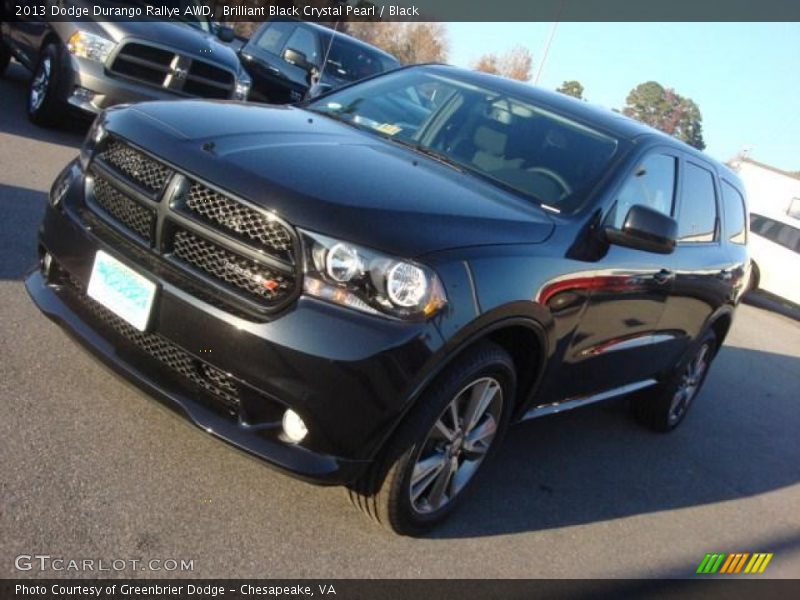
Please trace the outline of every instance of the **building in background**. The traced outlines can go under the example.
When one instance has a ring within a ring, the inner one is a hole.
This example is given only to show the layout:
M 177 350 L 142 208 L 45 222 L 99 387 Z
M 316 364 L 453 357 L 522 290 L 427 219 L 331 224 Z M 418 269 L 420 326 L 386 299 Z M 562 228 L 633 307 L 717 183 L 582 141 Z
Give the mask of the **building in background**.
M 741 176 L 747 191 L 750 211 L 760 214 L 778 217 L 789 216 L 797 220 L 800 225 L 800 173 L 789 172 L 755 161 L 744 153 L 729 161 L 728 165 Z

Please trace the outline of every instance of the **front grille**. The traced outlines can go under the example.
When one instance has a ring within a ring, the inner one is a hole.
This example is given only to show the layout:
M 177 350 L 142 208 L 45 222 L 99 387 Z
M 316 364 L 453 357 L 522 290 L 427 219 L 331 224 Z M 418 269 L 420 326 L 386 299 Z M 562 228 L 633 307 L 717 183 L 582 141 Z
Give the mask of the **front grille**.
M 290 226 L 270 211 L 257 208 L 214 189 L 192 176 L 184 174 L 141 151 L 120 138 L 112 136 L 102 142 L 89 168 L 91 182 L 87 186 L 87 208 L 93 219 L 101 220 L 137 249 L 134 255 L 117 240 L 110 243 L 145 268 L 168 280 L 168 273 L 179 274 L 170 281 L 191 294 L 235 314 L 261 318 L 263 314 L 283 308 L 299 291 L 300 269 L 296 235 Z
M 157 193 L 161 191 L 172 172 L 169 168 L 130 146 L 119 141 L 112 139 L 98 155 L 100 159 L 114 167 L 130 178 L 134 183 L 142 187 L 151 193 Z
M 173 245 L 173 256 L 180 260 L 237 289 L 268 302 L 275 302 L 287 296 L 294 287 L 293 279 L 253 260 L 249 259 L 201 238 L 186 230 L 178 229 L 174 232 Z
M 234 379 L 219 369 L 194 357 L 183 349 L 164 337 L 154 333 L 141 332 L 87 295 L 78 280 L 63 271 L 62 282 L 68 286 L 71 297 L 76 301 L 77 308 L 86 314 L 104 333 L 119 336 L 167 368 L 181 378 L 188 381 L 211 395 L 219 404 L 215 407 L 230 415 L 237 415 L 239 411 L 240 401 L 238 388 Z
M 148 243 L 152 243 L 153 239 L 155 219 L 155 212 L 145 207 L 113 187 L 106 178 L 94 172 L 93 198 L 95 202 L 113 218 L 133 233 L 140 239 Z
M 193 183 L 187 195 L 186 207 L 206 223 L 245 241 L 255 242 L 260 248 L 284 258 L 289 258 L 292 247 L 292 238 L 290 233 L 282 223 L 269 215 L 233 200 L 199 183 Z
M 230 98 L 235 86 L 235 76 L 233 72 L 209 62 L 184 55 L 166 49 L 137 42 L 129 42 L 123 46 L 117 54 L 110 68 L 113 74 L 133 79 L 183 95 L 220 99 Z

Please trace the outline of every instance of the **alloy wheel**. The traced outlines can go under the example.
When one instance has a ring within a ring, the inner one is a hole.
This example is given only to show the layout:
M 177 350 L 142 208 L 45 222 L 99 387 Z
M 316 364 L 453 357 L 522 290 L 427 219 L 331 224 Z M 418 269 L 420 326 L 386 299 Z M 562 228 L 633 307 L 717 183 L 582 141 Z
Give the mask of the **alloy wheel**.
M 31 112 L 36 112 L 41 106 L 46 96 L 50 81 L 52 65 L 50 57 L 44 57 L 40 64 L 32 81 L 31 86 L 29 102 Z
M 486 456 L 496 436 L 503 409 L 503 394 L 501 384 L 493 377 L 482 377 L 464 387 L 445 408 L 429 432 L 417 455 L 410 480 L 409 489 L 411 504 L 416 512 L 426 514 L 439 510 L 452 501 L 473 477 Z
M 711 349 L 709 343 L 703 344 L 694 357 L 685 367 L 679 383 L 671 402 L 669 414 L 669 419 L 670 423 L 675 423 L 683 416 L 696 395 L 705 375 L 708 366 Z

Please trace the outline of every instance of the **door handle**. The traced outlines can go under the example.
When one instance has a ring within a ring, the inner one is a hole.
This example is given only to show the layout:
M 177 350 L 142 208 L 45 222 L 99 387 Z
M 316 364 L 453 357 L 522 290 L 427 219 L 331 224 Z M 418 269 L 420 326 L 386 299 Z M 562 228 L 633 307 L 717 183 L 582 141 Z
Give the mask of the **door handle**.
M 654 279 L 657 284 L 663 285 L 672 282 L 675 278 L 675 273 L 672 271 L 666 269 L 662 269 L 654 275 Z

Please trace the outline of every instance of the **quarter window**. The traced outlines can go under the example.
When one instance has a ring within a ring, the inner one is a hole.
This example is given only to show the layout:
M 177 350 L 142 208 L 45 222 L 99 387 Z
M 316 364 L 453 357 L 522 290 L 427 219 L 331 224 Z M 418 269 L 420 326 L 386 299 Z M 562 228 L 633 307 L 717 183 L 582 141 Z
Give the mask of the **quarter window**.
M 714 180 L 711 172 L 692 163 L 686 163 L 683 180 L 682 197 L 678 222 L 678 240 L 685 242 L 710 242 L 714 240 L 717 217 Z
M 742 244 L 746 244 L 746 211 L 743 198 L 738 190 L 726 181 L 722 181 L 722 194 L 728 239 L 733 243 Z
M 630 208 L 635 205 L 644 205 L 669 216 L 672 212 L 675 187 L 676 157 L 660 154 L 655 154 L 644 159 L 625 183 L 617 198 L 617 206 L 613 224 L 617 229 L 621 228 Z

